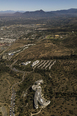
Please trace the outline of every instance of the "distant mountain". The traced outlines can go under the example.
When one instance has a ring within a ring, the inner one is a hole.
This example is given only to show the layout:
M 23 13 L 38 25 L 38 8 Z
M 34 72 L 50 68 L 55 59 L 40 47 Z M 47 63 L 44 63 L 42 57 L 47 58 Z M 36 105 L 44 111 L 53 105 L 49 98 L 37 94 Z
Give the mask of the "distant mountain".
M 23 13 L 24 16 L 29 17 L 45 17 L 46 14 L 47 13 L 42 10 L 36 10 L 38 11 L 33 11 L 29 12 L 29 11 Z
M 4 11 L 0 11 L 0 14 L 4 13 L 2 14 L 4 14 L 8 13 L 7 14 L 11 13 L 9 14 L 13 14 L 13 16 L 18 16 L 30 18 L 38 18 L 39 17 L 44 18 L 56 16 L 77 16 L 77 9 L 76 9 L 70 8 L 72 9 L 64 10 L 50 11 L 46 12 L 42 10 L 32 11 L 25 11 L 27 12 L 21 11 L 10 11 L 12 10 Z
M 15 12 L 14 15 L 19 16 L 23 14 L 20 12 Z
M 51 11 L 52 12 L 63 14 L 68 14 L 77 13 L 77 9 L 75 9 L 71 8 L 73 9 L 63 10 Z
M 15 13 L 15 11 L 9 10 L 5 11 L 0 11 L 0 14 L 11 13 Z
M 77 9 L 67 9 L 69 10 L 64 10 L 52 11 L 46 12 L 42 10 L 32 11 L 30 12 L 28 11 L 21 14 L 27 17 L 47 17 L 60 16 L 66 16 L 64 15 L 71 16 L 77 16 Z
M 0 14 L 8 14 L 8 13 L 12 14 L 16 12 L 19 12 L 24 13 L 26 11 L 18 11 L 8 10 L 6 11 L 0 11 Z

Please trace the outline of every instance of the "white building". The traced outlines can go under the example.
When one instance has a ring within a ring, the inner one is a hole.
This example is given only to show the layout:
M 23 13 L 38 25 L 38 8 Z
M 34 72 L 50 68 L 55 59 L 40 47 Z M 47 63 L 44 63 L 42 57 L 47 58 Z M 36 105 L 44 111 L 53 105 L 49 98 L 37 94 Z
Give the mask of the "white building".
M 32 67 L 39 63 L 39 60 L 37 60 L 32 63 Z
M 25 62 L 21 63 L 21 64 L 26 66 L 27 65 L 31 63 L 31 61 L 29 61 Z

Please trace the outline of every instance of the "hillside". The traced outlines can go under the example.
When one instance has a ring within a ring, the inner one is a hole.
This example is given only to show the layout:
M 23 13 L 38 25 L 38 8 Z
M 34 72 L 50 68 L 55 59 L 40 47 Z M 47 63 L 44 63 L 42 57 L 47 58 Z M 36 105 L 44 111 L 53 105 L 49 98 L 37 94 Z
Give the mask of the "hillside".
M 29 18 L 51 18 L 56 16 L 60 16 L 65 17 L 66 16 L 67 17 L 74 16 L 72 17 L 77 17 L 77 9 L 73 8 L 67 10 L 66 9 L 64 10 L 50 11 L 44 11 L 41 9 L 42 10 L 30 11 L 10 11 L 12 10 L 4 11 L 0 11 L 0 15 L 3 16 L 1 15 L 6 16 L 17 16 L 15 17 L 19 16 Z
M 60 115 L 58 116 L 64 115 L 62 116 L 68 115 L 72 116 L 73 115 L 77 115 L 76 110 L 76 100 L 77 96 L 76 89 L 77 91 L 76 78 L 77 75 L 76 70 L 77 70 L 76 66 L 77 60 L 57 60 L 57 62 L 52 68 L 50 72 L 46 72 L 37 70 L 31 74 L 27 75 L 24 82 L 18 87 L 20 88 L 19 91 L 17 93 L 16 108 L 16 112 L 18 112 L 18 115 L 23 116 L 21 115 L 27 116 L 25 115 L 30 116 L 32 112 L 33 114 L 37 113 L 40 109 L 40 106 L 38 110 L 35 110 L 33 104 L 33 100 L 34 92 L 31 88 L 31 87 L 34 83 L 37 80 L 42 79 L 44 80 L 44 84 L 42 86 L 43 92 L 45 99 L 47 99 L 51 101 L 51 104 L 44 109 L 42 109 L 41 113 L 37 115 L 40 116 L 45 116 L 43 115 L 51 116 Z M 28 88 L 29 88 L 28 91 L 27 88 Z M 26 92 L 26 91 L 27 89 L 27 93 Z M 24 94 L 26 93 L 26 95 Z
M 19 16 L 19 14 L 21 15 L 20 16 L 25 16 L 31 18 L 31 17 L 35 17 L 39 18 L 37 17 L 42 18 L 49 17 L 62 16 L 77 16 L 77 9 L 67 9 L 69 10 L 65 10 L 51 11 L 47 12 L 42 10 L 32 11 L 28 11 L 21 14 L 21 13 L 15 13 L 14 15 L 18 15 Z
M 6 116 L 10 115 L 23 116 L 30 116 L 34 115 L 39 116 L 77 116 L 77 62 L 77 28 L 76 26 L 77 18 L 75 17 L 68 18 L 64 17 L 60 18 L 60 17 L 49 19 L 42 20 L 32 19 L 28 19 L 30 20 L 24 18 L 23 20 L 19 19 L 16 16 L 16 20 L 11 17 L 9 26 L 8 24 L 9 23 L 8 18 L 3 17 L 4 21 L 1 25 L 6 24 L 7 23 L 8 26 L 1 27 L 2 30 L 0 32 L 4 38 L 6 34 L 8 38 L 8 36 L 7 32 L 12 33 L 8 35 L 11 39 L 11 35 L 17 39 L 14 42 L 6 44 L 5 41 L 0 47 L 1 52 L 0 55 L 0 92 L 1 90 L 0 99 L 0 115 L 4 115 L 4 112 Z M 38 109 L 35 109 L 34 101 L 34 97 L 35 93 L 38 89 L 41 90 L 41 94 L 37 95 L 40 96 L 38 102 Z M 46 12 L 42 11 L 37 11 L 34 13 L 38 15 Z M 36 82 L 39 80 L 43 80 L 42 84 L 38 83 L 38 86 Z M 38 88 L 33 90 L 33 86 L 34 85 Z M 48 100 L 51 101 L 49 104 L 45 104 Z M 6 19 L 8 20 L 6 22 L 5 24 L 5 18 Z M 40 101 L 41 97 L 43 102 Z M 17 35 L 15 34 L 20 33 Z
M 45 59 L 50 59 L 64 57 L 71 57 L 71 53 L 73 55 L 77 55 L 77 44 L 76 46 L 77 38 L 77 34 L 75 33 L 67 33 L 67 35 L 65 35 L 63 34 L 62 36 L 62 32 L 58 32 L 59 36 L 58 34 L 58 38 L 56 34 L 54 36 L 51 32 L 51 36 L 49 33 L 47 36 L 48 31 L 47 33 L 46 31 L 44 32 L 42 31 L 40 34 L 39 32 L 35 38 L 37 39 L 31 40 L 32 39 L 28 40 L 23 40 L 23 36 L 22 39 L 17 40 L 16 43 L 15 43 L 7 50 L 10 51 L 8 50 L 12 51 L 16 51 L 16 49 L 18 49 L 22 48 L 26 45 L 31 44 L 35 44 L 30 46 L 30 47 L 27 48 L 29 49 L 25 49 L 16 55 L 12 57 L 22 62 L 25 61 L 30 60 Z M 44 34 L 45 34 L 47 35 L 43 37 L 43 39 L 41 39 L 43 35 Z M 30 36 L 32 35 L 28 36 L 31 38 Z M 37 36 L 38 38 L 38 39 L 36 38 Z

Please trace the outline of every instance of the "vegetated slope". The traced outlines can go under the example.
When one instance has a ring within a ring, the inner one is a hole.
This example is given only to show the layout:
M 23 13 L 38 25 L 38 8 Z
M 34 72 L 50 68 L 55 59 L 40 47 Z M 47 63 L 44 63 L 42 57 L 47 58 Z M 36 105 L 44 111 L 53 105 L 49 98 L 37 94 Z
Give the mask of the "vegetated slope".
M 71 49 L 71 54 L 73 55 L 77 55 L 77 43 L 76 45 L 77 41 L 77 34 L 72 33 L 74 34 L 72 34 L 61 42 L 65 44 L 63 45 L 69 49 Z
M 69 10 L 64 10 L 52 11 L 46 12 L 42 10 L 33 11 L 29 11 L 22 13 L 18 12 L 14 13 L 14 17 L 15 15 L 18 16 L 26 17 L 29 18 L 27 17 L 31 18 L 35 18 L 33 17 L 38 18 L 44 18 L 48 17 L 49 19 L 49 17 L 60 16 L 77 16 L 77 9 L 67 9 Z
M 77 43 L 76 45 L 77 41 L 77 35 L 74 36 L 73 34 L 71 35 L 67 38 L 63 40 L 63 41 L 67 47 L 72 48 L 77 48 Z
M 71 34 L 67 39 L 65 37 L 62 41 L 60 38 L 54 39 L 56 38 L 50 39 L 42 39 L 37 42 L 36 41 L 36 45 L 30 47 L 22 52 L 16 57 L 14 57 L 14 58 L 19 60 L 20 62 L 23 61 L 41 59 L 50 59 L 55 57 L 57 61 L 50 71 L 43 70 L 39 69 L 35 69 L 31 74 L 27 74 L 27 75 L 24 81 L 19 87 L 19 89 L 17 93 L 16 104 L 16 112 L 17 116 L 29 116 L 32 114 L 30 113 L 35 113 L 39 111 L 40 110 L 40 106 L 38 110 L 36 110 L 34 109 L 33 100 L 34 96 L 34 92 L 31 87 L 34 83 L 36 81 L 40 79 L 42 79 L 44 80 L 44 84 L 42 86 L 44 97 L 49 100 L 51 100 L 51 104 L 44 109 L 42 109 L 41 113 L 37 115 L 40 116 L 45 116 L 43 115 L 50 116 L 58 116 L 56 115 L 63 116 L 67 115 L 65 116 L 71 115 L 69 116 L 76 115 L 77 115 L 76 111 L 77 95 L 77 84 L 76 86 L 77 80 L 77 58 L 71 57 L 71 51 L 71 50 L 75 51 L 76 47 L 76 45 L 75 48 L 71 46 L 69 48 L 68 46 L 70 44 L 75 45 L 76 39 L 77 38 L 72 38 Z M 63 59 L 61 60 L 59 59 L 62 55 L 63 57 Z M 70 57 L 65 58 L 65 56 L 70 56 Z M 58 60 L 57 58 L 58 57 Z
M 34 109 L 33 101 L 34 95 L 35 92 L 33 91 L 31 87 L 37 80 L 42 79 L 44 80 L 44 83 L 40 86 L 42 86 L 42 91 L 46 99 L 51 100 L 51 104 L 44 109 L 43 108 L 40 114 L 37 115 L 40 116 L 45 116 L 43 115 L 49 116 L 53 116 L 57 115 L 62 116 L 68 115 L 72 116 L 73 115 L 77 115 L 76 109 L 77 97 L 77 84 L 76 86 L 77 78 L 77 65 L 76 67 L 77 60 L 71 59 L 73 60 L 66 59 L 68 60 L 57 60 L 56 64 L 54 65 L 50 71 L 46 71 L 37 69 L 31 74 L 28 74 L 25 79 L 23 83 L 19 86 L 19 91 L 17 92 L 16 105 L 16 110 L 17 116 L 30 116 L 32 112 L 33 113 L 38 112 L 40 110 L 40 106 L 39 104 L 39 109 L 37 110 Z
M 7 52 L 14 51 L 21 48 L 22 47 L 29 42 L 24 40 L 19 40 L 19 39 L 15 41 L 16 42 L 12 44 L 9 48 Z
M 11 88 L 14 83 L 18 81 L 19 81 L 19 79 L 11 76 L 8 72 L 3 72 L 5 73 L 1 75 L 0 73 L 0 101 L 1 103 L 8 104 L 8 106 L 10 106 L 10 102 L 9 102 L 11 98 Z
M 22 79 L 19 77 L 21 77 L 20 74 L 17 74 L 12 71 L 6 66 L 5 62 L 2 63 L 0 60 L 0 92 L 1 90 L 0 94 L 1 92 L 0 97 L 0 102 L 4 103 L 5 105 L 7 103 L 9 106 L 9 102 L 11 95 L 11 88 L 14 83 Z
M 39 39 L 39 41 L 35 41 L 35 43 L 36 45 L 30 47 L 22 52 L 17 56 L 13 56 L 12 60 L 17 59 L 21 62 L 23 61 L 41 59 L 49 59 L 53 58 L 54 61 L 54 56 L 56 56 L 55 58 L 57 61 L 50 71 L 47 71 L 39 69 L 35 69 L 34 72 L 30 73 L 31 74 L 26 74 L 26 78 L 25 79 L 21 85 L 19 85 L 15 102 L 16 102 L 15 108 L 15 112 L 17 116 L 30 116 L 32 112 L 33 113 L 37 112 L 41 109 L 40 108 L 37 110 L 34 109 L 33 102 L 34 92 L 31 88 L 31 87 L 34 83 L 36 81 L 39 79 L 43 79 L 44 80 L 44 84 L 42 85 L 44 96 L 46 99 L 51 100 L 51 104 L 44 109 L 43 108 L 40 114 L 37 115 L 40 116 L 48 115 L 46 116 L 61 115 L 59 116 L 64 115 L 62 116 L 68 115 L 72 116 L 73 115 L 77 115 L 76 111 L 77 95 L 77 84 L 76 86 L 77 80 L 77 59 L 75 58 L 70 58 L 72 57 L 65 58 L 65 56 L 71 56 L 71 50 L 74 50 L 74 47 L 71 47 L 71 45 L 69 49 L 67 45 L 66 47 L 67 41 L 70 43 L 69 38 L 68 36 L 67 40 L 65 37 L 62 41 L 61 38 L 59 38 L 48 39 L 48 38 L 43 39 Z M 24 39 L 20 40 L 19 44 L 17 43 L 19 49 L 19 45 L 21 42 L 21 40 L 24 46 L 23 40 Z M 59 56 L 60 57 L 63 56 L 63 60 L 59 60 Z M 73 39 L 71 39 L 72 44 L 74 44 Z M 26 41 L 28 40 L 24 40 L 25 44 L 27 44 Z M 13 47 L 15 44 L 11 47 L 13 51 Z M 28 91 L 25 90 L 29 89 L 28 90 Z M 57 58 L 58 56 L 58 60 Z M 21 45 L 22 47 L 22 44 Z
M 65 47 L 60 45 L 60 46 L 53 42 L 51 41 L 53 40 L 43 40 L 41 41 L 36 43 L 36 45 L 30 47 L 22 52 L 16 57 L 15 58 L 20 60 L 23 61 L 32 59 L 36 59 L 49 58 L 47 59 L 54 57 L 55 56 L 70 55 L 71 51 L 67 48 Z
M 8 116 L 9 115 L 9 111 L 10 105 L 11 96 L 12 92 L 11 94 L 12 90 L 11 92 L 12 88 L 13 84 L 14 84 L 19 81 L 21 80 L 22 75 L 18 73 L 16 73 L 10 70 L 10 68 L 6 66 L 6 63 L 9 63 L 6 61 L 0 60 L 0 107 L 2 107 L 6 106 L 7 111 Z M 5 112 L 6 111 L 4 108 L 3 112 Z M 16 87 L 15 91 L 17 89 Z

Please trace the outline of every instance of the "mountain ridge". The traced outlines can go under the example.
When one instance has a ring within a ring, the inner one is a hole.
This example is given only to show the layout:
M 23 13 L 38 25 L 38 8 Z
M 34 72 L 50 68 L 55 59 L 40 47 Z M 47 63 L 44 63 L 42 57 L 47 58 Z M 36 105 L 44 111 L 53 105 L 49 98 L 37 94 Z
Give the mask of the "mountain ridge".
M 42 10 L 41 8 L 41 10 L 31 11 L 27 11 L 23 13 L 19 13 L 20 15 L 30 17 L 49 17 L 62 15 L 66 15 L 77 16 L 77 9 L 72 8 L 67 10 L 63 10 L 51 11 L 47 11 L 47 12 Z M 15 12 L 15 14 L 16 14 L 16 13 Z
M 72 8 L 67 10 L 63 10 L 49 11 L 45 11 L 41 9 L 40 10 L 32 11 L 25 11 L 27 12 L 23 11 L 10 11 L 12 10 L 4 11 L 0 11 L 0 14 L 12 14 L 14 16 L 21 16 L 30 17 L 28 18 L 33 17 L 47 17 L 60 16 L 66 16 L 64 15 L 69 16 L 77 16 L 77 9 L 76 8 Z

